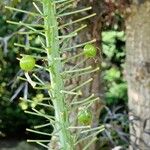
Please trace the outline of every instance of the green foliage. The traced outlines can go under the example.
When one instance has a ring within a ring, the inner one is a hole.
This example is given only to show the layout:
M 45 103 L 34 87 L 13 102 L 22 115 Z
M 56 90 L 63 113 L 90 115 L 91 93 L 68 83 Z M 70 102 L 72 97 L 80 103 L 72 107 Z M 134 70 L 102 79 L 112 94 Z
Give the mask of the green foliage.
M 125 35 L 124 31 L 116 31 L 113 30 L 109 31 L 103 31 L 102 34 L 102 42 L 103 40 L 102 47 L 103 51 L 105 60 L 102 64 L 102 66 L 104 69 L 103 78 L 106 82 L 106 88 L 107 88 L 105 96 L 106 103 L 110 105 L 115 104 L 123 104 L 126 100 L 127 102 L 127 87 L 126 83 L 123 78 L 123 72 L 122 74 L 123 69 L 123 65 L 125 57 L 124 47 Z
M 106 99 L 108 104 L 113 104 L 121 102 L 119 103 L 121 103 L 122 99 L 123 101 L 127 101 L 127 94 L 126 96 L 127 91 L 127 87 L 126 83 L 121 83 L 115 84 L 117 83 L 112 83 L 110 88 L 109 86 L 108 92 L 106 92 Z
M 119 69 L 114 67 L 111 68 L 105 71 L 104 80 L 112 82 L 112 81 L 116 81 L 117 80 L 121 77 L 121 73 Z
M 127 86 L 126 82 L 123 81 L 123 78 L 120 70 L 118 69 L 120 68 L 112 67 L 110 69 L 106 70 L 104 76 L 104 80 L 107 81 L 107 85 L 108 91 L 106 93 L 106 98 L 107 104 L 112 104 L 119 103 L 119 101 L 127 101 Z
M 112 59 L 112 57 L 116 54 L 118 55 L 116 56 L 117 58 L 120 54 L 121 56 L 123 55 L 124 57 L 124 52 L 122 52 L 122 49 L 120 53 L 119 51 L 119 46 L 118 48 L 116 44 L 118 40 L 119 41 L 120 41 L 124 42 L 125 40 L 125 35 L 124 31 L 105 31 L 103 32 L 102 33 L 102 39 L 103 43 L 102 46 L 103 52 L 106 56 L 107 58 Z
M 105 82 L 106 80 L 106 87 L 107 89 L 105 95 L 105 99 L 107 104 L 111 105 L 122 103 L 122 104 L 126 102 L 127 100 L 127 87 L 126 83 L 123 78 L 123 72 L 122 74 L 124 62 L 125 56 L 124 46 L 125 44 L 125 35 L 124 31 L 114 31 L 110 30 L 112 31 L 106 31 L 102 32 L 102 42 L 103 40 L 102 47 L 105 60 L 102 64 L 102 66 L 104 69 L 103 78 Z

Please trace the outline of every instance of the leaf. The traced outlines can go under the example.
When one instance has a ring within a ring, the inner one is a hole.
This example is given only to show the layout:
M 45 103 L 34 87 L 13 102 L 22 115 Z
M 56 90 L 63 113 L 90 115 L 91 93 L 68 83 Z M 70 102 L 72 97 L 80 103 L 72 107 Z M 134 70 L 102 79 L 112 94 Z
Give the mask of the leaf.
M 109 58 L 111 59 L 114 55 L 116 50 L 116 46 L 114 45 L 110 45 L 102 44 L 103 53 Z
M 116 43 L 116 31 L 104 31 L 106 32 L 102 32 L 102 41 L 106 43 L 110 43 L 108 44 L 112 43 L 110 44 Z
M 110 69 L 105 72 L 104 80 L 111 81 L 113 81 L 119 79 L 121 75 L 121 72 L 119 71 L 120 70 L 114 67 Z
M 121 99 L 125 99 L 123 98 L 127 96 L 125 96 L 127 92 L 127 85 L 128 84 L 124 83 L 117 84 L 115 82 L 109 90 L 110 91 L 106 93 L 106 98 Z

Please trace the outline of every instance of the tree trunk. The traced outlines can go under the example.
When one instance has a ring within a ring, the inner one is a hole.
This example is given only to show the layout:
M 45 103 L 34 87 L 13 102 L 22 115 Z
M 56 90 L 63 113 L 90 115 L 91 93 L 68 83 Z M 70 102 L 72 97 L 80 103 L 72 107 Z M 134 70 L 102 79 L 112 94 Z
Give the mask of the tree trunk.
M 132 10 L 131 16 L 129 18 L 126 25 L 127 29 L 126 33 L 127 33 L 126 49 L 127 49 L 126 71 L 128 84 L 129 108 L 130 130 L 130 150 L 150 150 L 150 2 L 146 2 L 138 6 L 134 6 Z

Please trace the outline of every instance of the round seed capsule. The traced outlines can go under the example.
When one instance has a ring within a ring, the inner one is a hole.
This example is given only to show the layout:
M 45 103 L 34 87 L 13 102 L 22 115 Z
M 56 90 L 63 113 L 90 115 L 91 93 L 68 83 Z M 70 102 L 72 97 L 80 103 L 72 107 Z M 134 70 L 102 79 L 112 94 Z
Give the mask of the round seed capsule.
M 83 51 L 84 49 L 84 55 L 87 57 L 95 57 L 97 52 L 96 47 L 91 44 L 87 44 L 85 45 Z
M 29 72 L 27 71 L 32 71 L 35 65 L 35 60 L 32 56 L 28 55 L 24 56 L 20 59 L 20 68 L 23 70 Z
M 86 125 L 90 125 L 92 120 L 92 116 L 91 112 L 87 110 L 82 110 L 82 109 L 78 112 L 78 116 L 77 116 L 79 123 Z

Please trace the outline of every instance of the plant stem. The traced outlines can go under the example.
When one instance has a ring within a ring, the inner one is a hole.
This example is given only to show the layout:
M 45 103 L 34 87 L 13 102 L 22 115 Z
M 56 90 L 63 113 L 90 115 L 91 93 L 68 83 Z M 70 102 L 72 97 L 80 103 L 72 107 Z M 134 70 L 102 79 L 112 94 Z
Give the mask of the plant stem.
M 50 78 L 51 82 L 51 88 L 49 92 L 50 94 L 51 92 L 51 98 L 54 106 L 55 112 L 55 118 L 56 122 L 60 122 L 55 124 L 57 131 L 58 129 L 58 134 L 60 142 L 61 149 L 66 150 L 72 150 L 74 149 L 73 142 L 73 138 L 70 131 L 68 130 L 69 126 L 69 116 L 65 102 L 65 97 L 64 93 L 60 92 L 60 91 L 64 90 L 64 85 L 63 80 L 61 76 L 62 66 L 61 60 L 57 60 L 54 58 L 60 57 L 59 50 L 60 49 L 59 46 L 58 31 L 58 24 L 56 14 L 55 1 L 53 0 L 43 0 L 43 4 L 44 20 L 45 33 L 46 41 L 46 46 L 49 69 Z

